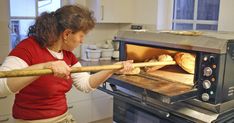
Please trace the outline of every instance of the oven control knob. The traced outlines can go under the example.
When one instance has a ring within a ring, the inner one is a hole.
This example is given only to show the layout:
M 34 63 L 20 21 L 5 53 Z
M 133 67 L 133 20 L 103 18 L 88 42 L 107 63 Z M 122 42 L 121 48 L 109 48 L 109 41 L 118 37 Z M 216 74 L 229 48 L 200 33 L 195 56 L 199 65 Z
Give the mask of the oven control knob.
M 208 101 L 210 97 L 209 98 L 209 94 L 205 93 L 203 93 L 202 96 L 202 100 L 204 101 Z
M 206 56 L 202 59 L 205 61 L 209 60 L 208 59 L 208 57 Z
M 210 67 L 205 67 L 204 70 L 204 76 L 208 77 L 211 76 L 213 71 L 212 70 Z
M 211 87 L 211 82 L 208 80 L 204 80 L 203 83 L 203 88 L 208 89 Z
M 210 62 L 213 63 L 215 62 L 215 57 L 214 56 L 210 56 L 209 59 Z

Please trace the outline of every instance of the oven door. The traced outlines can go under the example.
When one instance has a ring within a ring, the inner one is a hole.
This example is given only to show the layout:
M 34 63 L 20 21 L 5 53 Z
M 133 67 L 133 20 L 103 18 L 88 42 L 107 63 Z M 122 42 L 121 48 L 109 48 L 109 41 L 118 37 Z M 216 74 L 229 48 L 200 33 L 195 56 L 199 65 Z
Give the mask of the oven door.
M 129 76 L 125 75 L 114 75 L 110 77 L 107 81 L 109 83 L 114 86 L 124 88 L 128 90 L 141 95 L 140 99 L 141 98 L 146 98 L 148 97 L 159 100 L 165 103 L 172 104 L 176 102 L 184 101 L 189 99 L 197 97 L 197 89 L 192 86 L 180 83 L 164 80 L 156 77 L 152 77 L 147 75 L 141 74 L 137 74 L 139 75 L 133 75 Z M 115 89 L 112 88 L 111 92 L 115 93 Z M 101 89 L 105 91 L 105 87 Z
M 195 70 L 199 65 L 199 55 L 195 52 L 190 52 L 191 56 L 195 56 L 194 61 L 194 65 L 190 68 L 194 68 L 195 74 L 188 73 L 178 65 L 165 66 L 153 72 L 148 72 L 142 68 L 140 74 L 134 75 L 114 75 L 106 81 L 114 85 L 119 86 L 134 92 L 145 95 L 152 98 L 157 99 L 165 103 L 171 104 L 173 103 L 182 101 L 197 97 L 198 93 L 197 85 L 197 81 L 198 77 Z M 120 60 L 134 60 L 134 62 L 146 62 L 150 59 L 159 58 L 160 55 L 165 54 L 169 56 L 173 59 L 178 52 L 177 50 L 154 46 L 152 45 L 141 45 L 141 41 L 137 43 L 131 43 L 124 41 L 120 41 Z M 198 65 L 195 65 L 195 61 L 196 63 Z

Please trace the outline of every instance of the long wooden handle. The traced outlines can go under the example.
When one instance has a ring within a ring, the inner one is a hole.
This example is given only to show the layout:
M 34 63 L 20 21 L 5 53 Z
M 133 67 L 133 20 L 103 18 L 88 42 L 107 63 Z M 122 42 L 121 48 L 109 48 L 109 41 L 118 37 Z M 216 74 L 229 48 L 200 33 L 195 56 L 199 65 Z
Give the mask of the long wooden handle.
M 0 71 L 0 78 L 16 77 L 31 76 L 36 76 L 49 74 L 53 74 L 53 71 L 50 69 L 37 69 L 33 70 L 20 70 L 4 71 Z M 105 65 L 97 66 L 79 67 L 72 67 L 72 69 L 71 73 L 86 72 L 91 72 L 103 70 L 115 70 L 123 68 L 123 65 L 121 64 L 116 64 L 112 65 Z M 134 68 L 135 67 L 145 67 L 150 66 L 167 65 L 174 65 L 177 63 L 174 61 L 170 61 L 166 62 L 152 62 L 134 63 L 132 64 Z

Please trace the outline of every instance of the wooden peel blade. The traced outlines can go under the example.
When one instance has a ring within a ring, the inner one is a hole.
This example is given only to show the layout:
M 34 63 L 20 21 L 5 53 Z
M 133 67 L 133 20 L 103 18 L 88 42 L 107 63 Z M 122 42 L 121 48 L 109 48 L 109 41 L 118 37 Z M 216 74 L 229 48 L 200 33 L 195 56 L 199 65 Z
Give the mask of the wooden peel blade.
M 0 78 L 16 77 L 33 76 L 45 75 L 49 74 L 53 74 L 53 71 L 50 69 L 37 69 L 33 70 L 20 70 L 4 71 L 0 71 Z M 86 72 L 93 72 L 103 70 L 117 70 L 123 68 L 123 65 L 121 64 L 115 64 L 113 65 L 106 65 L 96 66 L 78 67 L 72 67 L 71 73 Z M 150 62 L 134 63 L 132 64 L 134 68 L 135 67 L 146 67 L 150 66 L 165 65 L 174 65 L 177 63 L 174 61 L 169 61 L 165 62 Z

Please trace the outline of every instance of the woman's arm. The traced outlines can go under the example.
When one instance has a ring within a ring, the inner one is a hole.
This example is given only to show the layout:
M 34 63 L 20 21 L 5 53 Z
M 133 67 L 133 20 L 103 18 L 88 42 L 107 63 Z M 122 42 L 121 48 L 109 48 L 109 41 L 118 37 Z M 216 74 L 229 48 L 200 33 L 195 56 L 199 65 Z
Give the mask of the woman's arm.
M 101 71 L 91 75 L 89 73 L 85 72 L 76 73 L 72 73 L 71 76 L 73 80 L 73 85 L 79 90 L 87 93 L 91 91 L 96 89 L 98 86 L 104 82 L 117 71 L 121 73 L 123 73 L 132 70 L 132 68 L 131 63 L 134 61 L 127 61 L 123 62 L 115 63 L 117 64 L 122 64 L 124 65 L 124 69 L 118 70 L 107 70 Z M 81 65 L 79 62 L 72 66 L 73 67 L 81 67 Z
M 113 73 L 117 72 L 120 73 L 130 72 L 133 68 L 132 66 L 133 60 L 127 60 L 129 61 L 125 61 L 116 63 L 117 64 L 123 64 L 123 69 L 117 70 L 106 70 L 98 72 L 94 74 L 90 77 L 90 82 L 89 80 L 90 85 L 92 88 L 96 88 L 101 84 L 106 81 L 109 77 L 113 75 Z
M 79 90 L 83 92 L 87 93 L 96 89 L 97 85 L 98 86 L 113 74 L 113 72 L 111 71 L 100 71 L 100 72 L 90 75 L 89 73 L 85 72 L 77 73 L 73 73 L 71 74 L 73 81 L 73 85 Z
M 41 76 L 30 76 L 28 77 L 19 77 L 7 78 L 7 85 L 11 92 L 15 93 L 19 91 L 31 83 L 35 80 Z M 46 67 L 43 66 L 45 66 L 49 63 L 43 63 L 39 64 L 33 65 L 23 69 L 24 70 L 42 69 Z
M 30 66 L 28 66 L 26 62 L 19 58 L 14 56 L 8 56 L 5 60 L 3 64 L 0 69 L 1 71 L 5 71 L 17 69 L 22 69 L 26 70 L 39 69 L 49 68 L 53 70 L 55 76 L 61 77 L 64 78 L 69 78 L 70 70 L 71 70 L 67 64 L 63 61 L 56 61 L 43 63 Z M 15 93 L 19 91 L 31 83 L 38 78 L 40 77 L 38 76 L 32 76 L 28 77 L 20 77 L 6 78 L 0 79 L 0 96 L 4 96 L 8 95 L 12 93 Z
M 89 81 L 91 89 L 92 88 L 96 88 L 101 84 L 107 80 L 108 78 L 112 76 L 115 71 L 113 70 L 104 70 L 106 71 L 101 71 L 91 75 Z

